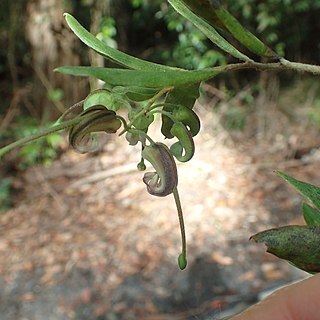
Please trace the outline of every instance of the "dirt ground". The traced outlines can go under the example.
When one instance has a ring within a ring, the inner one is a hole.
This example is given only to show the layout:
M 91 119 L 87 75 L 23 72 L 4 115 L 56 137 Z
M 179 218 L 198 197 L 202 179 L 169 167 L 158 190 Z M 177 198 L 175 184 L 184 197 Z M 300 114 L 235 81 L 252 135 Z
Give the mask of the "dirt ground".
M 79 155 L 68 149 L 51 167 L 33 167 L 22 175 L 11 177 L 15 190 L 14 207 L 0 216 L 0 320 L 49 320 L 86 319 L 98 320 L 143 319 L 150 320 L 217 319 L 242 309 L 258 300 L 260 292 L 306 277 L 307 274 L 266 253 L 264 247 L 248 241 L 251 235 L 268 228 L 294 223 L 303 224 L 300 211 L 301 197 L 273 173 L 276 168 L 308 182 L 320 184 L 319 159 L 315 152 L 300 159 L 290 157 L 281 139 L 263 142 L 238 136 L 231 137 L 223 129 L 217 129 L 214 114 L 200 109 L 204 125 L 201 132 L 196 138 L 196 156 L 188 163 L 178 165 L 179 177 L 179 190 L 184 210 L 188 247 L 188 268 L 181 272 L 176 264 L 181 242 L 177 215 L 172 197 L 158 198 L 149 195 L 142 181 L 143 173 L 134 170 L 139 160 L 139 150 L 128 146 L 124 138 L 110 137 L 102 152 L 92 155 Z

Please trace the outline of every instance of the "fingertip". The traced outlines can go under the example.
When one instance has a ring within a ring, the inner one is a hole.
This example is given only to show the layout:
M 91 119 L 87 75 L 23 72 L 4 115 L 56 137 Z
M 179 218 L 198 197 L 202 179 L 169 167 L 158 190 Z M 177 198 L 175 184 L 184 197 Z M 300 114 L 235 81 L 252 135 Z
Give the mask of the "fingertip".
M 290 320 L 313 319 L 319 312 L 319 304 L 318 299 L 320 292 L 320 274 L 318 274 L 278 290 L 259 303 L 249 308 L 243 312 L 231 318 L 230 320 L 285 320 L 290 319 Z

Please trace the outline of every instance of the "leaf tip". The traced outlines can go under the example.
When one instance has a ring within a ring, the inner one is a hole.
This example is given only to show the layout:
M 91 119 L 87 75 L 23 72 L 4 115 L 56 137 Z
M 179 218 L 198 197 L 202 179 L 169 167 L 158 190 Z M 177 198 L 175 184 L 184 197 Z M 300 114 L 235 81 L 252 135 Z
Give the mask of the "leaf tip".
M 252 240 L 257 243 L 259 242 L 257 238 L 257 235 L 259 234 L 255 234 L 255 235 L 250 236 L 249 241 L 253 241 Z
M 290 180 L 293 179 L 288 175 L 285 173 L 281 171 L 275 170 L 276 175 L 279 177 L 280 177 L 285 180 L 289 182 L 290 184 Z
M 57 67 L 53 69 L 53 72 L 64 73 L 63 69 L 65 68 L 62 67 Z
M 274 170 L 274 173 L 278 176 L 283 177 L 285 174 L 282 172 L 278 170 Z

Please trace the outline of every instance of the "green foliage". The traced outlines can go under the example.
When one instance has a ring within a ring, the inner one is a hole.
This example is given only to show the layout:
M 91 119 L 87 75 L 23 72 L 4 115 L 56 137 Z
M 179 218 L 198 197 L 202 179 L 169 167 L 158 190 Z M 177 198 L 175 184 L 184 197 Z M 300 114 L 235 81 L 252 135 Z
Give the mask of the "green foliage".
M 245 55 L 232 45 L 231 43 L 224 39 L 224 37 L 220 35 L 220 33 L 216 31 L 215 27 L 207 23 L 200 17 L 199 17 L 186 7 L 181 1 L 177 0 L 168 0 L 169 2 L 175 9 L 178 12 L 187 19 L 189 20 L 201 31 L 215 44 L 222 50 L 228 53 L 234 57 L 244 61 L 248 61 L 251 59 Z M 242 31 L 237 33 L 240 34 L 244 32 Z
M 284 179 L 297 190 L 305 197 L 311 202 L 315 205 L 316 208 L 320 209 L 320 187 L 318 187 L 308 183 L 300 181 L 286 174 L 279 171 L 278 170 L 277 174 Z
M 208 22 L 212 27 L 217 28 L 221 28 L 228 33 L 250 51 L 255 54 L 266 58 L 275 58 L 276 56 L 273 51 L 269 48 L 259 39 L 253 34 L 242 26 L 237 19 L 228 12 L 218 0 L 211 1 L 207 0 L 203 0 L 199 3 L 198 1 L 192 0 L 182 0 L 185 5 L 186 5 L 197 15 Z M 168 0 L 172 2 L 179 4 L 179 1 L 173 0 Z M 197 23 L 195 19 L 192 19 L 193 23 Z M 220 39 L 219 43 L 222 43 Z
M 315 273 L 320 272 L 320 226 L 300 226 L 290 225 L 263 231 L 251 237 L 254 240 L 259 243 L 264 243 L 267 247 L 268 252 L 288 261 L 295 266 L 310 273 Z
M 320 211 L 306 203 L 303 203 L 302 207 L 304 219 L 308 226 L 309 225 L 320 225 Z
M 159 46 L 160 50 L 155 51 L 146 49 L 146 51 L 151 51 L 148 57 L 152 60 L 160 61 L 170 66 L 175 66 L 186 69 L 199 69 L 211 66 L 225 64 L 226 60 L 225 56 L 212 45 L 208 40 L 206 36 L 191 23 L 187 21 L 170 6 L 161 0 L 156 0 L 152 1 L 146 0 L 132 0 L 133 7 L 137 9 L 134 12 L 134 27 L 137 28 L 137 33 L 144 32 L 145 40 L 147 44 L 153 40 L 147 38 L 149 34 L 150 38 L 157 34 L 161 33 L 161 37 L 157 37 L 153 47 Z M 148 30 L 140 30 L 145 28 L 144 21 L 149 21 L 153 19 L 153 23 L 148 23 Z M 155 30 L 149 30 L 152 26 Z
M 14 148 L 26 145 L 26 152 L 32 163 L 40 155 L 43 159 L 47 159 L 46 147 L 27 144 L 46 136 L 45 142 L 51 147 L 57 143 L 57 136 L 51 136 L 61 130 L 69 129 L 69 145 L 81 153 L 95 151 L 99 143 L 97 133 L 115 134 L 122 127 L 119 136 L 125 134 L 129 145 L 141 144 L 141 154 L 137 168 L 142 171 L 146 168 L 144 161 L 149 161 L 156 171 L 144 173 L 143 180 L 150 195 L 162 197 L 173 194 L 177 209 L 180 224 L 182 247 L 178 260 L 179 267 L 183 269 L 187 266 L 186 253 L 186 241 L 182 209 L 178 192 L 178 175 L 175 159 L 181 162 L 188 162 L 193 156 L 195 151 L 194 136 L 200 131 L 200 120 L 193 110 L 195 102 L 198 97 L 201 82 L 211 79 L 224 72 L 241 69 L 254 68 L 259 70 L 272 69 L 280 70 L 285 69 L 310 72 L 320 75 L 320 68 L 317 66 L 291 62 L 283 58 L 279 58 L 260 40 L 245 28 L 216 0 L 210 5 L 209 1 L 200 1 L 210 7 L 215 16 L 213 21 L 207 19 L 205 10 L 195 11 L 195 0 L 168 0 L 172 7 L 194 25 L 211 41 L 225 53 L 239 60 L 239 63 L 210 67 L 199 70 L 187 70 L 151 62 L 130 55 L 107 45 L 104 38 L 100 39 L 89 33 L 71 14 L 64 14 L 68 25 L 81 41 L 107 59 L 120 65 L 120 68 L 105 68 L 85 66 L 66 66 L 55 69 L 56 71 L 77 76 L 92 77 L 102 80 L 106 83 L 104 88 L 91 92 L 84 101 L 79 102 L 69 108 L 54 125 L 25 137 L 26 133 L 20 128 L 20 132 L 24 137 L 17 141 L 0 149 L 0 157 Z M 311 244 L 318 235 L 318 226 L 309 226 L 302 228 L 292 226 L 271 232 L 271 241 L 267 230 L 263 235 L 268 234 L 267 238 L 261 235 L 253 236 L 256 241 L 266 241 L 267 245 L 273 246 L 270 251 L 289 260 L 300 268 L 309 271 L 317 271 L 316 263 L 318 258 L 318 251 L 312 257 Z M 302 182 L 282 173 L 278 173 L 310 200 L 316 207 L 320 208 L 320 188 Z M 149 128 L 153 123 L 157 113 L 161 114 L 163 137 L 173 141 L 170 147 L 161 142 L 155 142 L 148 134 Z M 301 252 L 295 256 L 289 240 L 291 231 L 298 240 L 297 246 L 303 248 L 301 241 L 303 233 L 310 239 L 309 251 Z M 244 126 L 244 116 L 239 116 L 239 110 L 229 110 L 229 128 Z M 261 63 L 253 60 L 244 53 L 240 43 L 260 58 L 273 58 L 272 62 Z M 306 206 L 304 212 L 309 222 L 315 223 L 316 211 Z M 225 31 L 238 41 L 231 44 Z M 59 99 L 59 93 L 55 91 L 51 99 Z M 106 28 L 106 35 L 112 29 L 112 22 Z M 135 7 L 146 2 L 134 1 Z M 304 262 L 303 257 L 306 252 L 308 254 Z M 118 114 L 120 107 L 124 113 Z M 240 120 L 240 122 L 234 122 L 234 118 Z
M 316 49 L 319 45 L 319 40 L 313 36 L 320 32 L 320 27 L 317 22 L 320 11 L 320 0 L 268 0 L 264 1 L 252 0 L 227 0 L 228 9 L 235 14 L 238 19 L 251 30 L 256 30 L 263 35 L 263 39 L 268 43 L 273 46 L 276 52 L 281 56 L 285 55 L 292 59 L 299 58 L 300 56 L 309 57 L 316 61 Z M 299 23 L 296 22 L 299 18 Z
M 21 161 L 18 166 L 22 169 L 25 169 L 36 164 L 42 164 L 46 166 L 50 165 L 53 161 L 53 160 L 57 158 L 58 154 L 57 150 L 62 141 L 62 137 L 58 134 L 54 133 L 36 141 L 35 143 L 31 145 L 29 144 L 22 147 L 19 152 L 19 156 L 21 157 Z
M 311 206 L 307 203 L 303 203 L 302 208 L 304 218 L 307 224 L 306 226 L 295 226 L 293 225 L 270 229 L 261 232 L 251 237 L 254 240 L 259 243 L 264 243 L 267 247 L 267 251 L 275 255 L 280 258 L 287 260 L 295 266 L 310 273 L 316 273 L 320 272 L 320 210 L 320 187 L 298 180 L 282 172 L 277 171 L 277 175 L 283 178 L 316 207 Z
M 225 0 L 223 5 L 249 30 L 256 34 L 272 47 L 279 56 L 286 56 L 292 59 L 299 59 L 304 58 L 317 62 L 318 58 L 319 39 L 313 36 L 320 33 L 320 26 L 318 22 L 318 17 L 320 13 L 320 0 L 268 0 L 264 1 L 252 0 Z M 147 0 L 132 0 L 136 9 L 135 13 L 136 17 L 135 22 L 143 21 L 147 11 L 149 20 L 152 15 L 159 20 L 164 20 L 168 30 L 162 33 L 162 37 L 157 39 L 157 43 L 161 49 L 157 52 L 151 51 L 149 58 L 164 62 L 166 64 L 188 69 L 198 69 L 221 63 L 227 60 L 215 47 L 211 45 L 203 34 L 189 22 L 184 19 L 162 1 L 158 0 L 151 1 Z M 150 31 L 151 38 L 159 30 Z M 204 55 L 210 51 L 209 57 Z
M 192 84 L 207 80 L 214 77 L 221 72 L 219 69 L 206 69 L 194 71 L 178 70 L 159 71 L 156 78 L 154 70 L 135 70 L 111 68 L 93 67 L 87 67 L 81 66 L 79 67 L 67 66 L 57 68 L 56 71 L 66 74 L 85 77 L 91 76 L 106 82 L 114 86 L 135 86 L 150 88 L 157 88 L 175 86 L 183 86 Z
M 208 50 L 208 46 L 205 42 L 206 37 L 201 32 L 197 31 L 190 32 L 193 28 L 190 24 L 186 24 L 188 25 L 183 26 L 182 31 L 180 31 L 178 36 L 178 40 L 172 48 L 165 50 L 161 52 L 161 60 L 166 61 L 169 65 L 189 69 L 200 69 L 205 68 L 216 65 L 222 65 L 226 63 L 226 59 L 224 55 L 220 52 L 214 49 Z
M 46 136 L 41 139 L 37 140 L 32 144 L 27 144 L 23 146 L 19 151 L 19 155 L 20 159 L 19 163 L 19 167 L 23 170 L 33 165 L 37 164 L 50 165 L 55 158 L 57 157 L 58 153 L 58 148 L 62 141 L 62 136 L 56 133 Z M 33 119 L 24 117 L 23 120 L 19 121 L 14 128 L 12 134 L 16 139 L 20 139 L 23 137 L 27 137 L 40 130 L 37 122 Z

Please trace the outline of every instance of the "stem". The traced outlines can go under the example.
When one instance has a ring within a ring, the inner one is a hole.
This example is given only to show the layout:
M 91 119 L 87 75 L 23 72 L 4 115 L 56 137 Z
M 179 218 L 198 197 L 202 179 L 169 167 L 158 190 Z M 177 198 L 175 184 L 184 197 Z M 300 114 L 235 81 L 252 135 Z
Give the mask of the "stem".
M 126 131 L 139 134 L 144 136 L 150 143 L 152 145 L 156 144 L 154 140 L 152 140 L 152 138 L 145 132 L 141 130 L 132 128 L 128 128 Z
M 247 61 L 243 63 L 228 64 L 223 66 L 213 67 L 212 70 L 216 70 L 218 74 L 219 73 L 238 70 L 247 69 L 255 69 L 259 71 L 272 70 L 277 70 L 275 71 L 284 70 L 291 70 L 299 72 L 306 72 L 311 73 L 315 75 L 320 75 L 320 66 L 301 63 L 292 62 L 287 60 L 283 58 L 280 58 L 279 62 L 271 63 L 263 63 L 252 61 Z M 138 118 L 155 108 L 165 104 L 161 104 L 153 105 L 154 102 L 165 93 L 173 89 L 172 87 L 168 87 L 161 90 L 153 97 L 149 100 L 145 108 L 135 115 L 135 117 L 129 122 L 127 126 L 119 135 L 123 135 L 132 125 Z
M 176 204 L 179 220 L 181 234 L 182 246 L 182 251 L 178 258 L 178 263 L 181 270 L 185 269 L 187 265 L 187 258 L 186 239 L 184 222 L 183 213 L 181 205 L 181 203 L 177 187 L 176 186 L 173 190 L 174 199 Z
M 0 157 L 4 155 L 6 153 L 17 147 L 19 147 L 23 145 L 31 142 L 39 138 L 46 136 L 55 132 L 69 128 L 78 123 L 82 120 L 82 117 L 77 117 L 77 118 L 66 121 L 63 122 L 57 125 L 44 129 L 44 130 L 29 136 L 16 141 L 0 149 Z
M 313 73 L 315 75 L 320 75 L 320 66 L 316 65 L 307 64 L 294 62 L 289 61 L 283 58 L 279 60 L 281 61 L 282 65 L 289 69 L 296 70 L 296 71 Z
M 126 130 L 126 128 L 122 131 L 120 132 L 119 136 L 123 135 L 132 125 L 138 118 L 150 111 L 149 109 L 153 107 L 152 106 L 157 99 L 167 92 L 172 90 L 174 88 L 172 87 L 166 87 L 161 90 L 150 99 L 147 104 L 145 108 L 135 115 L 132 120 L 128 123 L 128 127 Z
M 306 72 L 311 73 L 315 75 L 320 75 L 320 66 L 301 63 L 292 62 L 287 60 L 283 58 L 280 58 L 280 61 L 275 63 L 263 63 L 251 61 L 246 62 L 242 63 L 229 64 L 224 66 L 218 66 L 211 69 L 216 70 L 220 73 L 222 72 L 233 71 L 252 68 L 259 71 L 272 70 L 280 71 L 278 70 L 291 70 L 299 72 Z
M 150 112 L 148 113 L 151 114 L 157 114 L 157 113 L 165 115 L 170 118 L 173 122 L 177 122 L 176 118 L 175 120 L 171 113 L 169 113 L 169 112 L 157 109 L 158 110 L 153 110 Z
M 161 90 L 150 99 L 149 100 L 145 109 L 148 110 L 154 103 L 154 102 L 164 94 L 174 89 L 172 88 L 174 87 L 166 87 Z
M 149 108 L 149 111 L 151 111 L 159 107 L 169 107 L 173 108 L 181 106 L 182 105 L 170 103 L 164 102 L 162 103 L 160 103 L 152 105 L 153 106 Z

